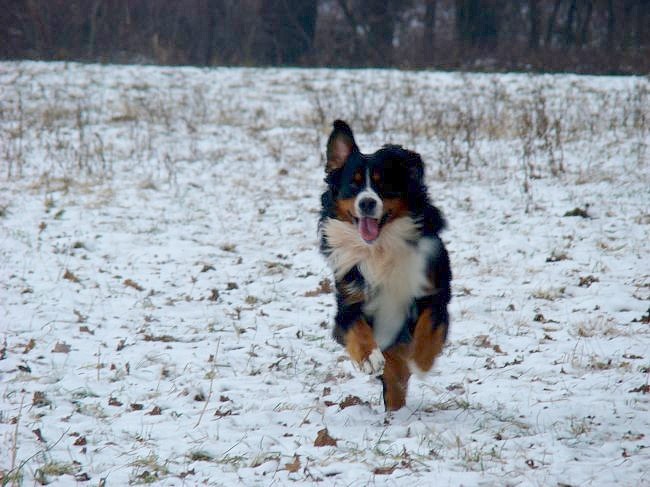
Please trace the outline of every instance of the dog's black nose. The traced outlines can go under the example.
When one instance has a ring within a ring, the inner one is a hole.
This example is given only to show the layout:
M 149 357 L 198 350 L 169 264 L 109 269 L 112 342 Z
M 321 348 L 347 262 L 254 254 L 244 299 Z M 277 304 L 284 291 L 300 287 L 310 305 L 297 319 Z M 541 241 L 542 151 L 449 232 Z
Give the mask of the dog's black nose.
M 377 203 L 375 199 L 371 198 L 364 198 L 359 201 L 359 208 L 364 215 L 372 215 L 376 209 Z

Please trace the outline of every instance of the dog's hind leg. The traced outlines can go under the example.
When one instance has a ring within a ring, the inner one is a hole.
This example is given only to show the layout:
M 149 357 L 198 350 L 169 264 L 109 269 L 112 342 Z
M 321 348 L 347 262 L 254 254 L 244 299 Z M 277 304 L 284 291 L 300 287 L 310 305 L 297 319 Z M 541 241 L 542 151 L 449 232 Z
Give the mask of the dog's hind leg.
M 421 313 L 418 319 L 413 333 L 412 352 L 411 359 L 420 371 L 425 372 L 429 371 L 433 365 L 435 358 L 441 353 L 447 334 L 448 324 L 440 322 L 434 321 L 432 315 L 432 311 L 429 307 Z
M 406 347 L 403 345 L 397 345 L 384 351 L 385 362 L 384 371 L 381 377 L 383 388 L 383 398 L 386 411 L 394 411 L 400 409 L 405 405 L 410 373 L 406 358 Z

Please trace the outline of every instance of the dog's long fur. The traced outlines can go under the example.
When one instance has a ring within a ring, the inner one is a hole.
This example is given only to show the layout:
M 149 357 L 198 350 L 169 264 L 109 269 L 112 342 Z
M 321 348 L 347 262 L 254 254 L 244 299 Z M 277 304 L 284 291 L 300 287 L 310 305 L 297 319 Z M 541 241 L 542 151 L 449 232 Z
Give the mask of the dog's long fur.
M 384 403 L 387 410 L 396 410 L 405 405 L 408 380 L 412 371 L 426 372 L 431 368 L 446 339 L 449 325 L 447 306 L 451 298 L 450 287 L 451 275 L 448 254 L 438 234 L 446 224 L 439 210 L 431 204 L 424 181 L 424 168 L 420 155 L 396 145 L 387 145 L 371 155 L 362 154 L 357 147 L 352 130 L 345 122 L 337 120 L 327 143 L 326 190 L 322 196 L 322 209 L 319 227 L 322 252 L 333 270 L 336 283 L 337 310 L 333 337 L 344 346 L 360 370 L 379 375 L 382 381 Z

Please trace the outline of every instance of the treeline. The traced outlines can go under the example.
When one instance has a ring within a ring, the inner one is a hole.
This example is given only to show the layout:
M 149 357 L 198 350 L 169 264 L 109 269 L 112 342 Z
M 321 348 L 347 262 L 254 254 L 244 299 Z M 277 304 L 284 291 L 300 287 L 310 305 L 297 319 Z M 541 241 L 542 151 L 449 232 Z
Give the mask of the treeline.
M 498 70 L 567 71 L 598 73 L 650 73 L 650 0 L 212 0 L 2 0 L 0 11 L 0 57 L 6 59 L 28 59 L 170 64 L 259 66 L 265 65 L 422 68 Z

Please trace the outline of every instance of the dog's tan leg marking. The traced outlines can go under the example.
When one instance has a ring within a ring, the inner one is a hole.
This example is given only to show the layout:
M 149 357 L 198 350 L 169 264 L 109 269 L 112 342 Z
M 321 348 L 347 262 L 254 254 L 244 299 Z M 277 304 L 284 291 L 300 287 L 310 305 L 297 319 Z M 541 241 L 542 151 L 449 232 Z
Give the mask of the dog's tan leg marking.
M 444 323 L 439 323 L 434 329 L 431 317 L 431 310 L 427 309 L 422 312 L 419 317 L 414 332 L 412 346 L 412 359 L 419 370 L 425 372 L 430 370 L 434 362 L 434 360 L 441 352 L 444 344 L 446 331 L 448 324 Z
M 386 411 L 394 411 L 400 409 L 405 405 L 410 373 L 406 358 L 406 347 L 403 345 L 399 345 L 390 348 L 383 353 L 386 361 L 382 377 L 383 385 L 383 397 Z
M 369 374 L 380 374 L 383 369 L 385 360 L 374 338 L 372 329 L 365 320 L 360 319 L 352 326 L 346 334 L 344 339 L 347 351 L 351 358 L 360 370 Z

